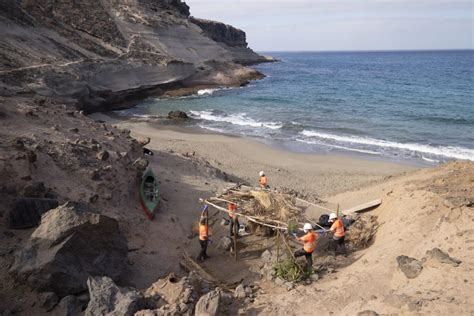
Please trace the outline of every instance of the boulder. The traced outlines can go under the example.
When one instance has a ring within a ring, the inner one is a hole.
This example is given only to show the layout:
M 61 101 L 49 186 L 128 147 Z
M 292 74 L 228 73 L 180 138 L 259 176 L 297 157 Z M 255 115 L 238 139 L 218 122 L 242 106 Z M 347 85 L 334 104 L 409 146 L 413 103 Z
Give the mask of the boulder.
M 242 299 L 246 297 L 247 295 L 247 294 L 243 285 L 241 284 L 240 284 L 236 287 L 234 295 L 236 299 Z
M 87 279 L 89 275 L 105 275 L 117 280 L 126 270 L 127 245 L 125 238 L 119 228 L 118 222 L 114 219 L 103 215 L 77 210 L 73 204 L 64 204 L 42 215 L 40 226 L 33 233 L 28 241 L 15 255 L 15 259 L 10 271 L 17 280 L 27 283 L 33 288 L 40 291 L 51 291 L 61 297 L 82 292 L 87 289 Z
M 186 112 L 177 110 L 175 111 L 170 111 L 168 114 L 168 118 L 171 119 L 187 119 L 189 118 Z
M 89 290 L 90 300 L 85 312 L 85 316 L 108 315 L 117 315 L 132 316 L 138 311 L 144 308 L 144 297 L 138 290 L 130 288 L 121 288 L 116 285 L 110 277 L 89 277 L 87 283 Z
M 414 258 L 402 255 L 403 256 L 398 256 L 396 259 L 398 263 L 400 270 L 404 273 L 407 278 L 412 279 L 417 277 L 421 272 L 423 268 L 422 266 L 422 262 Z
M 216 289 L 202 296 L 197 303 L 195 309 L 195 316 L 215 316 L 219 315 L 219 306 L 221 302 L 221 293 L 220 289 Z
M 376 312 L 372 310 L 365 310 L 363 311 L 362 311 L 358 313 L 357 312 L 357 316 L 376 316 L 380 315 Z
M 450 256 L 445 252 L 438 248 L 434 248 L 432 249 L 427 251 L 426 254 L 428 258 L 445 264 L 449 264 L 455 267 L 458 267 L 462 262 L 461 260 L 454 258 Z

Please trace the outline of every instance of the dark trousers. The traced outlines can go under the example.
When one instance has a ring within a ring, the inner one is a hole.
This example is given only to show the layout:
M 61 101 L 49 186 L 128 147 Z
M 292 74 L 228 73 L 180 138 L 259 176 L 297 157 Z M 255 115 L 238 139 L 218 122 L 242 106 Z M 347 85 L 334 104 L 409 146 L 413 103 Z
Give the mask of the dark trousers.
M 295 257 L 305 256 L 307 263 L 306 267 L 307 271 L 311 271 L 313 263 L 312 258 L 312 253 L 307 252 L 303 249 L 299 249 L 301 250 L 297 250 L 294 254 Z
M 234 219 L 230 218 L 230 236 L 233 236 L 234 234 Z M 238 219 L 235 219 L 235 222 L 237 230 L 237 237 L 238 235 L 238 231 L 240 227 L 240 225 Z
M 346 253 L 345 240 L 345 236 L 341 237 L 333 237 L 333 249 L 335 254 L 339 253 L 344 254 Z
M 206 254 L 208 244 L 208 240 L 199 240 L 199 241 L 201 248 L 199 255 L 197 258 L 199 260 L 207 259 L 208 257 L 207 252 Z

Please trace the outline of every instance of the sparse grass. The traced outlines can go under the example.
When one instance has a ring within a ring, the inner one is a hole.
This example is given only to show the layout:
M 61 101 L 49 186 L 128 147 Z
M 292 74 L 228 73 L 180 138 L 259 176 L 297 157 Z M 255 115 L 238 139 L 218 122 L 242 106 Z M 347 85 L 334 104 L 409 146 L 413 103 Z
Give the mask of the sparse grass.
M 310 276 L 312 272 L 308 271 L 302 272 L 300 268 L 296 265 L 298 264 L 289 258 L 276 264 L 274 268 L 276 272 L 276 276 L 290 282 L 294 282 L 306 279 Z

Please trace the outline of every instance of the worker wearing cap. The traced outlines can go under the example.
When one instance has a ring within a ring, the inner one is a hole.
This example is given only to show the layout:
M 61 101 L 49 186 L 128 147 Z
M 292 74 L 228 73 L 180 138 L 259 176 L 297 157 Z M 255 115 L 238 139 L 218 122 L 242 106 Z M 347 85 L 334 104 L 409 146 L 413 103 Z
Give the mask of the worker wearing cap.
M 237 205 L 235 203 L 229 202 L 227 204 L 228 213 L 230 218 L 230 236 L 232 237 L 234 234 L 234 221 L 237 228 L 237 237 L 238 235 L 238 230 L 240 226 L 237 215 L 236 214 Z
M 208 259 L 209 257 L 206 252 L 207 250 L 209 233 L 207 219 L 206 217 L 202 216 L 199 223 L 199 241 L 201 248 L 199 255 L 196 259 L 201 262 L 205 259 Z
M 260 171 L 259 174 L 259 184 L 260 188 L 264 189 L 268 188 L 267 176 L 266 178 L 264 171 Z
M 311 271 L 312 267 L 312 254 L 315 248 L 317 235 L 313 230 L 313 226 L 309 223 L 305 223 L 303 229 L 305 235 L 301 237 L 297 237 L 297 240 L 305 242 L 304 243 L 303 248 L 299 250 L 297 250 L 294 254 L 295 257 L 305 256 L 307 263 L 307 271 Z
M 336 254 L 341 249 L 341 253 L 345 254 L 346 253 L 345 242 L 345 228 L 342 219 L 338 218 L 339 217 L 335 214 L 337 213 L 331 213 L 329 219 L 329 223 L 332 223 L 330 230 L 333 234 L 334 248 L 334 254 Z

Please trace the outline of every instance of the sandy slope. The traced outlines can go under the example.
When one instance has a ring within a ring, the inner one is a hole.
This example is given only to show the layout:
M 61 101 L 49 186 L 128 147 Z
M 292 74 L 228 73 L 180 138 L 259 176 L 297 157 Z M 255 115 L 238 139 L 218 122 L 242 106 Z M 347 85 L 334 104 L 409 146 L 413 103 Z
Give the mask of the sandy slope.
M 264 313 L 307 315 L 318 313 L 327 314 L 331 313 L 351 315 L 364 310 L 373 310 L 379 313 L 391 313 L 412 314 L 418 312 L 435 315 L 457 314 L 462 315 L 473 313 L 474 299 L 473 295 L 474 285 L 472 280 L 474 264 L 474 216 L 472 207 L 466 207 L 468 198 L 472 199 L 474 192 L 474 163 L 459 163 L 446 164 L 438 168 L 421 170 L 380 184 L 330 197 L 334 201 L 339 201 L 344 205 L 377 197 L 383 197 L 383 205 L 371 213 L 378 216 L 382 224 L 371 247 L 354 255 L 355 262 L 317 284 L 300 288 L 288 294 L 260 296 L 257 304 L 264 306 Z M 438 247 L 463 262 L 459 268 L 429 260 L 418 277 L 414 279 L 407 279 L 397 266 L 396 256 L 405 255 L 419 259 L 434 247 Z M 307 297 L 310 297 L 310 304 L 303 303 Z

